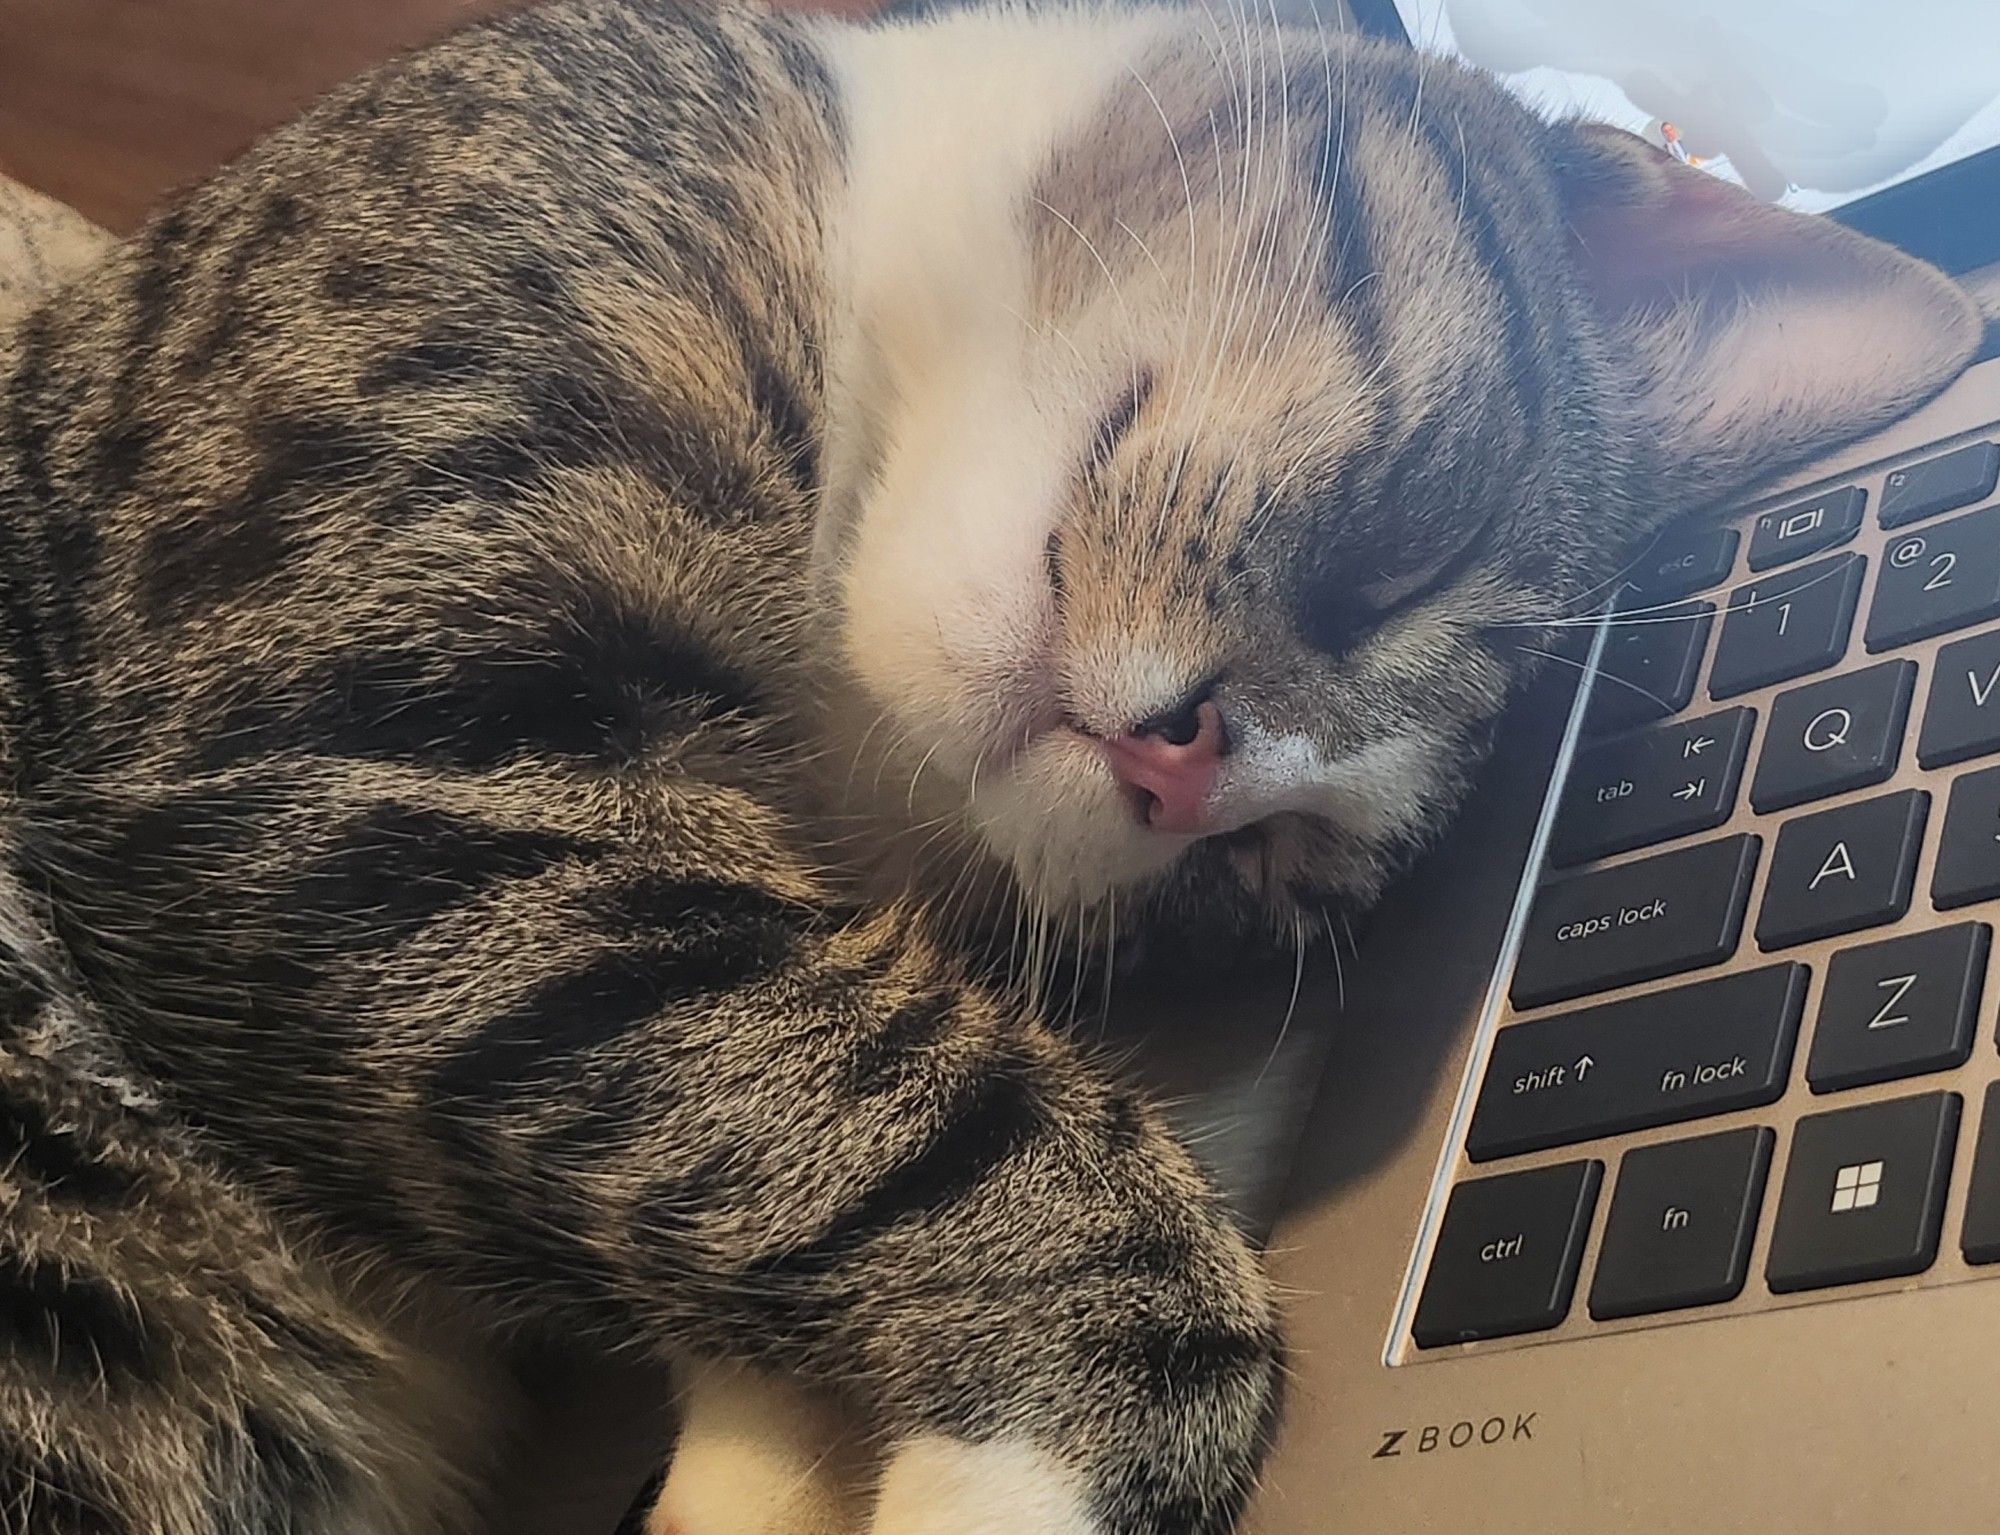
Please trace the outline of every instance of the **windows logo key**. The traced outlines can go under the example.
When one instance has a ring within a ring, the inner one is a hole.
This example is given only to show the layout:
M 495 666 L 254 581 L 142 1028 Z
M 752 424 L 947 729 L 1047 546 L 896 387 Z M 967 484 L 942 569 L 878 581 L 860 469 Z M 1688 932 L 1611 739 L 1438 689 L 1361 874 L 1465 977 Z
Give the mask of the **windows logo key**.
M 1873 1207 L 1878 1203 L 1884 1163 L 1878 1160 L 1860 1164 L 1844 1165 L 1837 1170 L 1831 1200 L 1831 1211 L 1836 1213 Z

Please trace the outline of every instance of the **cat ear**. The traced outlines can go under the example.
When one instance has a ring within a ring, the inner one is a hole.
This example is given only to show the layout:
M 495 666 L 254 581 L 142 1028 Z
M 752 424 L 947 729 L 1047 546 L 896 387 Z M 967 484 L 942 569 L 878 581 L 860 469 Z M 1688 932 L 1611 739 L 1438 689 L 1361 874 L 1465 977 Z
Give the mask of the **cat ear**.
M 1957 375 L 1977 348 L 1983 325 L 1972 301 L 1937 269 L 1825 219 L 1783 211 L 1616 128 L 1576 124 L 1558 130 L 1557 175 L 1573 254 L 1585 288 L 1606 320 L 1613 367 L 1629 369 L 1637 382 L 1641 432 L 1656 446 L 1682 506 L 1716 499 L 1907 411 Z

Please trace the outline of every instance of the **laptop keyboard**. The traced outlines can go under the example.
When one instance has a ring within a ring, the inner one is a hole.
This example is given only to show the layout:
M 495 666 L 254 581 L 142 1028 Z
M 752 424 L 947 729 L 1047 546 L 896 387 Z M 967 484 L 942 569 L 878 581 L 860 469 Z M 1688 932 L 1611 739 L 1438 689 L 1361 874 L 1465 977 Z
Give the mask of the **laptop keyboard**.
M 1988 903 L 2000 898 L 2000 503 L 2000 432 L 1945 443 L 1731 525 L 1671 531 L 1638 563 L 1604 644 L 1575 753 L 1455 1165 L 1458 1171 L 1429 1240 L 1408 1335 L 1419 1351 L 1560 1330 L 1560 1337 L 1783 1304 L 1782 1298 L 2000 1273 L 2000 1089 Z

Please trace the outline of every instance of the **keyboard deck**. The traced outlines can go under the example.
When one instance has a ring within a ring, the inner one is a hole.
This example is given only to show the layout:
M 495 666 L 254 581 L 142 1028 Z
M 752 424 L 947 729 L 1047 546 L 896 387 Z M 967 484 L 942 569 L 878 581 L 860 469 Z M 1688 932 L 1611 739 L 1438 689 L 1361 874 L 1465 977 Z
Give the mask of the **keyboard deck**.
M 2000 426 L 1952 438 L 1750 515 L 1738 524 L 1672 531 L 1636 565 L 1610 624 L 1503 1001 L 1484 1036 L 1388 1351 L 1394 1364 L 1895 1289 L 2000 1276 L 2000 963 L 1990 962 L 2000 855 Z

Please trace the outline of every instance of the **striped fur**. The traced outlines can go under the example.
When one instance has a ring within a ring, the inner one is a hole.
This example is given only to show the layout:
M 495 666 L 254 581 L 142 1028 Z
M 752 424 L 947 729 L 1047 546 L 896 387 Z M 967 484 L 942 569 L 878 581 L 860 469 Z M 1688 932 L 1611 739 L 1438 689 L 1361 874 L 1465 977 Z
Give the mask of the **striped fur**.
M 1286 932 L 1368 897 L 1447 817 L 1536 634 L 1665 516 L 1748 474 L 1753 441 L 1789 454 L 1902 409 L 1957 366 L 1968 322 L 1942 281 L 1869 246 L 1707 204 L 1623 146 L 1530 118 L 1478 78 L 1311 32 L 1271 33 L 1224 14 L 998 11 L 868 31 L 637 0 L 552 0 L 357 82 L 164 211 L 98 271 L 27 315 L 0 367 L 0 1529 L 121 1535 L 471 1528 L 491 1362 L 520 1333 L 720 1361 L 842 1405 L 887 1459 L 878 1501 L 830 1490 L 812 1517 L 898 1535 L 997 1527 L 1041 1535 L 1212 1535 L 1235 1522 L 1275 1418 L 1281 1355 L 1272 1297 L 1220 1203 L 1151 1108 L 1092 1068 L 965 943 L 968 911 L 1088 925 L 1122 898 L 1126 933 Z M 1913 340 L 1841 393 L 1784 374 L 1780 416 L 1676 414 L 1674 382 L 1785 365 L 1735 292 L 1744 248 L 1768 299 L 1877 309 Z M 1222 834 L 1166 841 L 1133 825 L 1084 739 L 1132 728 L 1199 684 L 1233 723 Z M 1660 206 L 1693 195 L 1682 264 L 1652 286 L 1599 268 Z

